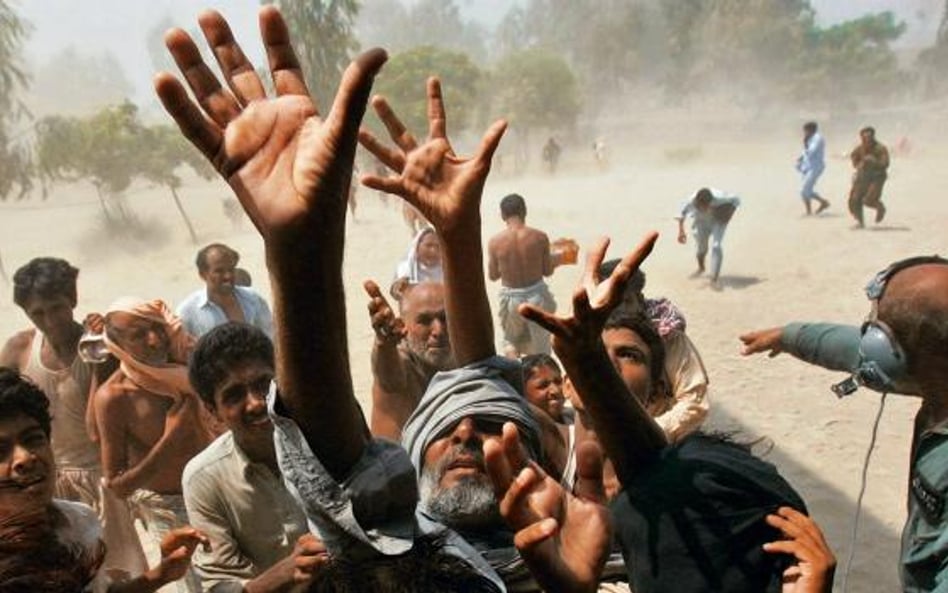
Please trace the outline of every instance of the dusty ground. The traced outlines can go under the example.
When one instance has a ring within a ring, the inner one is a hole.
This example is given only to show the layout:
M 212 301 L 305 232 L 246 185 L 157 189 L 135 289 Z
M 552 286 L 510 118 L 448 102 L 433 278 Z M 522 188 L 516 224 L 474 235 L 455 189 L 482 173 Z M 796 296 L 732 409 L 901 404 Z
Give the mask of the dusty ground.
M 793 161 L 799 148 L 796 127 L 787 127 L 785 136 L 775 142 L 754 139 L 750 134 L 704 135 L 701 141 L 670 142 L 655 133 L 638 137 L 639 145 L 620 148 L 623 132 L 608 136 L 612 151 L 612 168 L 600 173 L 591 164 L 586 143 L 565 146 L 563 170 L 555 177 L 533 174 L 515 178 L 499 172 L 488 184 L 483 205 L 485 238 L 502 227 L 496 206 L 503 195 L 516 190 L 527 198 L 530 223 L 556 236 L 571 236 L 584 245 L 599 234 L 612 236 L 614 253 L 631 246 L 644 232 L 656 228 L 664 234 L 645 268 L 648 275 L 647 294 L 671 297 L 688 315 L 688 332 L 701 351 L 712 379 L 713 424 L 773 440 L 771 458 L 804 496 L 841 560 L 836 585 L 840 591 L 862 463 L 880 396 L 865 391 L 840 402 L 828 390 L 837 377 L 786 357 L 745 359 L 739 355 L 738 333 L 800 319 L 860 323 L 869 308 L 861 289 L 871 275 L 891 261 L 914 254 L 947 253 L 948 203 L 939 190 L 948 186 L 948 145 L 918 143 L 913 156 L 895 160 L 885 196 L 891 213 L 883 225 L 853 232 L 844 204 L 850 172 L 847 161 L 833 158 L 819 187 L 834 206 L 821 217 L 803 218 Z M 114 297 L 129 294 L 178 302 L 199 284 L 192 262 L 195 251 L 165 189 L 136 186 L 127 194 L 128 207 L 153 228 L 121 239 L 106 236 L 94 192 L 84 184 L 56 188 L 48 200 L 0 204 L 0 253 L 8 275 L 34 255 L 64 256 L 81 268 L 79 314 L 104 308 Z M 899 535 L 904 516 L 910 432 L 917 402 L 893 396 L 887 403 L 871 465 L 849 591 L 896 591 Z M 410 237 L 394 207 L 384 206 L 372 191 L 361 191 L 357 220 L 349 225 L 345 274 L 349 291 L 349 346 L 359 398 L 368 406 L 370 330 L 360 281 L 370 277 L 387 282 Z M 687 278 L 693 267 L 692 247 L 675 244 L 673 216 L 685 195 L 704 184 L 737 192 L 744 199 L 725 239 L 724 291 L 713 292 L 704 280 Z M 200 235 L 199 242 L 223 241 L 238 249 L 259 290 L 268 289 L 260 240 L 249 222 L 235 228 L 223 214 L 221 200 L 231 194 L 224 184 L 189 181 L 181 195 Z M 7 295 L 0 302 L 0 335 L 8 335 L 28 322 Z M 578 269 L 560 269 L 550 282 L 561 307 L 566 307 Z M 832 154 L 849 148 L 854 134 L 829 136 Z M 0 278 L 0 290 L 9 296 L 11 287 Z

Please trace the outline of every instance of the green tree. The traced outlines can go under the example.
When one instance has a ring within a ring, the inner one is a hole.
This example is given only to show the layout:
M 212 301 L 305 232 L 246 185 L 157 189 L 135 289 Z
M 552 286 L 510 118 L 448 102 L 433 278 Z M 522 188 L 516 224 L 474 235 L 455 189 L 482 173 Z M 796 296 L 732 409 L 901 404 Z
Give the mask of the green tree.
M 553 130 L 568 129 L 574 125 L 580 110 L 579 90 L 576 78 L 566 61 L 555 53 L 542 49 L 528 49 L 509 54 L 495 66 L 491 79 L 492 96 L 495 102 L 495 112 L 508 119 L 512 126 L 527 130 L 542 128 Z
M 476 107 L 482 73 L 466 54 L 431 46 L 422 46 L 394 55 L 377 78 L 374 90 L 386 97 L 409 129 L 420 134 L 427 131 L 427 99 L 424 87 L 425 80 L 432 75 L 441 77 L 445 101 L 451 111 L 452 126 L 456 129 L 463 129 L 472 122 Z M 370 125 L 375 129 L 379 129 L 374 119 Z
M 122 193 L 138 178 L 167 187 L 193 241 L 198 241 L 192 224 L 180 201 L 178 193 L 182 183 L 177 171 L 183 165 L 189 166 L 202 178 L 211 179 L 214 173 L 201 155 L 187 143 L 177 130 L 169 126 L 147 127 L 139 121 L 137 107 L 128 101 L 120 105 L 106 108 L 87 118 L 52 116 L 39 120 L 37 127 L 37 163 L 42 178 L 48 182 L 75 182 L 86 178 L 95 188 L 106 223 L 114 227 L 135 222 L 121 200 Z
M 32 168 L 29 149 L 20 139 L 19 132 L 13 127 L 29 117 L 27 110 L 19 99 L 19 95 L 28 85 L 29 80 L 21 60 L 22 46 L 29 34 L 30 28 L 29 24 L 21 19 L 6 0 L 0 0 L 0 199 L 5 199 L 17 188 L 17 198 L 24 198 L 32 188 L 31 172 Z
M 353 26 L 359 10 L 359 0 L 262 0 L 262 4 L 276 4 L 286 20 L 290 29 L 295 49 L 301 61 L 305 78 L 312 92 L 322 97 L 336 89 L 342 72 L 348 64 L 352 53 L 360 48 L 353 32 Z

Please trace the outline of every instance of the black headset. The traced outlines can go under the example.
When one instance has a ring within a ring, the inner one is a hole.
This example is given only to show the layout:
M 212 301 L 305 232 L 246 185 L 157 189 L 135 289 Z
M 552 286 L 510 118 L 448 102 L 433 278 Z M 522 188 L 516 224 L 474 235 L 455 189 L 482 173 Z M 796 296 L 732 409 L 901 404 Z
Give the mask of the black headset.
M 879 303 L 891 278 L 899 272 L 907 268 L 927 264 L 935 264 L 948 265 L 948 260 L 937 256 L 918 256 L 896 262 L 875 275 L 866 287 L 866 295 L 872 303 L 872 308 L 868 319 L 862 326 L 858 353 L 860 362 L 850 378 L 832 387 L 833 391 L 841 396 L 850 394 L 861 385 L 873 390 L 885 393 L 897 391 L 896 384 L 905 377 L 908 371 L 908 363 L 906 354 L 890 327 L 878 318 L 877 311 Z

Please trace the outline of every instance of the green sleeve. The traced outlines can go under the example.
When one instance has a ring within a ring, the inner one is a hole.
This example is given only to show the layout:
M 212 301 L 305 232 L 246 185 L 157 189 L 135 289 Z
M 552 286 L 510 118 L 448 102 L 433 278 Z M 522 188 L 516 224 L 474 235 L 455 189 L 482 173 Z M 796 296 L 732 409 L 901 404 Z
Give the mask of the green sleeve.
M 781 337 L 781 346 L 782 350 L 804 361 L 832 370 L 848 372 L 859 366 L 859 348 L 861 337 L 861 328 L 856 326 L 826 323 L 792 323 L 784 326 Z

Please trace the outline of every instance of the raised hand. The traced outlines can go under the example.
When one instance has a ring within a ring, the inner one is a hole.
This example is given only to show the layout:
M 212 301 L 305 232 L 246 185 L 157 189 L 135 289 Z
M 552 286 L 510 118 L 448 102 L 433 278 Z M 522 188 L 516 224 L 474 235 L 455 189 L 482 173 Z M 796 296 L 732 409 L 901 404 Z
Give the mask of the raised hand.
M 783 573 L 783 593 L 831 593 L 836 565 L 836 560 L 819 527 L 811 518 L 789 507 L 780 507 L 775 514 L 771 514 L 766 517 L 767 524 L 780 530 L 787 539 L 764 544 L 764 550 L 770 553 L 791 555 L 797 561 Z
M 153 83 L 161 102 L 183 132 L 230 184 L 253 222 L 267 242 L 285 230 L 308 231 L 306 222 L 344 221 L 347 189 L 350 181 L 358 130 L 374 76 L 387 58 L 383 50 L 372 50 L 359 56 L 345 71 L 338 92 L 325 118 L 321 118 L 304 81 L 299 62 L 291 46 L 287 27 L 276 7 L 262 7 L 259 18 L 262 39 L 266 49 L 276 97 L 268 98 L 253 66 L 249 63 L 220 13 L 207 10 L 198 17 L 201 28 L 218 61 L 227 89 L 221 83 L 203 61 L 194 41 L 180 28 L 167 32 L 165 42 L 196 100 L 190 99 L 184 87 L 172 74 L 159 73 Z
M 632 274 L 649 255 L 657 239 L 657 233 L 652 232 L 647 235 L 638 246 L 623 258 L 608 278 L 603 279 L 599 276 L 598 269 L 604 258 L 610 240 L 603 238 L 588 250 L 584 269 L 579 286 L 573 294 L 573 311 L 571 316 L 557 316 L 529 304 L 520 305 L 519 311 L 521 315 L 550 331 L 553 336 L 553 347 L 562 358 L 600 343 L 602 329 L 610 313 L 621 301 L 625 286 Z
M 559 483 L 544 472 L 536 463 L 526 461 L 515 424 L 506 423 L 501 439 L 490 439 L 484 443 L 485 462 L 500 503 L 500 511 L 508 525 L 516 531 L 514 542 L 538 583 L 547 591 L 595 591 L 605 562 L 609 554 L 612 538 L 612 525 L 608 510 L 603 503 L 605 499 L 602 480 L 602 455 L 595 443 L 585 442 L 577 451 L 578 461 L 575 494 L 565 491 Z
M 506 128 L 506 122 L 498 121 L 487 130 L 476 153 L 472 157 L 464 158 L 456 155 L 447 137 L 447 125 L 444 104 L 439 80 L 433 76 L 427 82 L 428 112 L 429 127 L 427 140 L 420 144 L 400 120 L 383 97 L 373 97 L 372 104 L 396 146 L 388 147 L 366 130 L 360 130 L 359 139 L 362 145 L 393 171 L 393 176 L 363 175 L 362 182 L 368 187 L 400 196 L 422 213 L 442 235 L 467 220 L 478 220 L 481 194 L 489 171 L 492 157 Z
M 769 357 L 774 358 L 782 352 L 781 343 L 782 327 L 776 327 L 767 329 L 749 332 L 739 336 L 739 338 L 742 343 L 741 354 L 745 356 L 763 352 L 767 352 Z
M 396 316 L 392 308 L 382 294 L 378 284 L 371 280 L 365 280 L 363 286 L 370 299 L 368 306 L 372 327 L 375 333 L 377 344 L 384 344 L 389 343 L 396 344 L 405 337 L 407 330 L 402 319 Z

